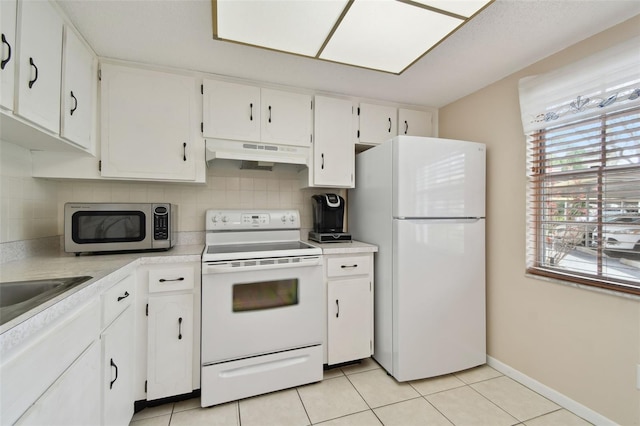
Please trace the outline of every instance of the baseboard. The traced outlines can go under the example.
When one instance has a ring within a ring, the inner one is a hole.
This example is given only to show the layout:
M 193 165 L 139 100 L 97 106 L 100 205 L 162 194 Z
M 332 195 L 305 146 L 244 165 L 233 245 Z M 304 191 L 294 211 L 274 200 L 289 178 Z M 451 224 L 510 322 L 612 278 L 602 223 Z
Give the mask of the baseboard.
M 575 401 L 563 394 L 547 386 L 494 358 L 487 356 L 487 362 L 489 366 L 520 383 L 525 386 L 595 425 L 602 426 L 614 426 L 618 424 L 589 408 Z

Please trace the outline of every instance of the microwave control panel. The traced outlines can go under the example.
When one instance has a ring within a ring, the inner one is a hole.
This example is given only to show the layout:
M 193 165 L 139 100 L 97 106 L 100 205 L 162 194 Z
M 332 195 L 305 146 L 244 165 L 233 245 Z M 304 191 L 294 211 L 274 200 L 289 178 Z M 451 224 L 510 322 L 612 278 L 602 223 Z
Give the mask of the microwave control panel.
M 167 207 L 163 206 L 156 206 L 153 211 L 154 223 L 153 231 L 154 233 L 154 240 L 167 240 L 169 237 L 169 211 Z

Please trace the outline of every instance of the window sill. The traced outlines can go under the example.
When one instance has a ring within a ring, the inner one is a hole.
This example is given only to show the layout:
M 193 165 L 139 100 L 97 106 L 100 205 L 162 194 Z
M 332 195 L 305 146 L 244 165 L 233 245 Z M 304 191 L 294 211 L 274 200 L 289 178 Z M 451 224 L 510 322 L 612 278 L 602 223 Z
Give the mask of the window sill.
M 614 296 L 637 301 L 640 302 L 640 295 L 631 293 L 604 288 L 590 285 L 582 284 L 558 278 L 541 275 L 529 272 L 526 272 L 524 277 L 539 280 L 571 287 L 594 292 L 610 296 Z

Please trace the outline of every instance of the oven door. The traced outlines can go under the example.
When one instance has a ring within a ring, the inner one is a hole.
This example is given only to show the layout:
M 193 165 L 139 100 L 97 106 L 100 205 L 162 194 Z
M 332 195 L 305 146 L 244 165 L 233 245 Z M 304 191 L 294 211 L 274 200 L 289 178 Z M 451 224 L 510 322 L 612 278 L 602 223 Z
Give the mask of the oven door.
M 308 346 L 322 344 L 322 324 L 324 299 L 321 255 L 288 259 L 272 259 L 246 261 L 212 262 L 203 264 L 202 289 L 202 361 L 204 365 Z

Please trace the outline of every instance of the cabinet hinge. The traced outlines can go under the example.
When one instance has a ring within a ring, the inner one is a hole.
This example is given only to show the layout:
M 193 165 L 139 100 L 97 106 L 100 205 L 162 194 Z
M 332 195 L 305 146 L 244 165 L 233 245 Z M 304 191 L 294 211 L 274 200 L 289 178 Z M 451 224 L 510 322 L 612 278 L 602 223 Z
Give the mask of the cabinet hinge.
M 147 389 L 148 381 L 146 380 L 145 379 L 144 392 L 147 393 Z
M 147 302 L 146 307 L 145 313 L 148 318 L 149 312 L 149 306 Z
M 201 94 L 203 94 L 203 84 L 201 84 Z
M 99 160 L 98 165 L 98 170 L 101 171 L 102 162 L 103 161 Z

